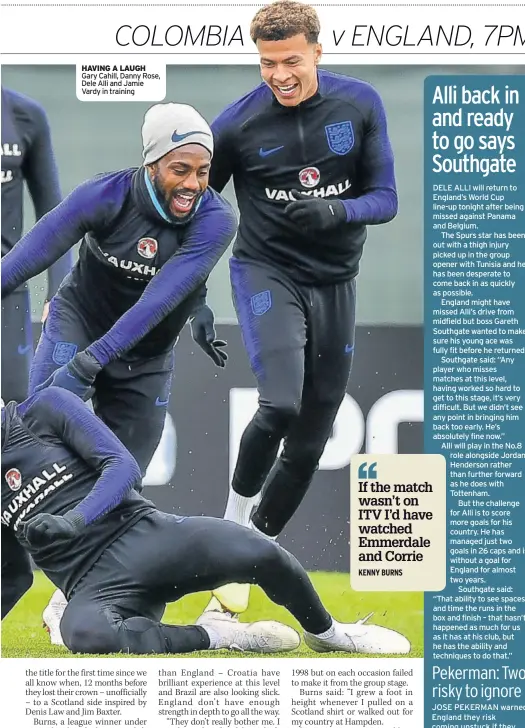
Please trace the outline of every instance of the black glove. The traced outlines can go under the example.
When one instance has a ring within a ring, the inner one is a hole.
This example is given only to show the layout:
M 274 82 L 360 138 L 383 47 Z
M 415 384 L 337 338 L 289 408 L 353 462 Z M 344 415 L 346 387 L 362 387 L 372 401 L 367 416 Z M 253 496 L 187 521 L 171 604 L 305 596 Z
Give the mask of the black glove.
M 190 319 L 190 323 L 193 339 L 212 360 L 216 366 L 224 368 L 228 359 L 228 355 L 224 349 L 227 344 L 227 342 L 215 338 L 216 334 L 214 324 L 214 316 L 213 312 L 209 306 L 203 305 L 196 313 L 194 317 Z
M 91 398 L 93 392 L 92 386 L 97 375 L 102 369 L 100 363 L 90 354 L 88 349 L 77 354 L 66 364 L 58 369 L 42 384 L 35 389 L 35 392 L 50 386 L 57 386 L 70 391 L 80 397 L 84 402 Z
M 342 201 L 335 198 L 326 199 L 307 195 L 299 190 L 292 190 L 291 195 L 295 201 L 289 203 L 285 208 L 284 212 L 293 222 L 307 231 L 312 233 L 317 232 L 328 232 L 340 227 L 347 222 L 346 210 Z
M 80 513 L 70 510 L 64 516 L 52 515 L 48 513 L 41 513 L 34 516 L 27 521 L 22 522 L 20 526 L 22 535 L 29 544 L 33 546 L 43 545 L 58 540 L 67 540 L 73 538 L 79 534 L 85 526 L 84 518 Z

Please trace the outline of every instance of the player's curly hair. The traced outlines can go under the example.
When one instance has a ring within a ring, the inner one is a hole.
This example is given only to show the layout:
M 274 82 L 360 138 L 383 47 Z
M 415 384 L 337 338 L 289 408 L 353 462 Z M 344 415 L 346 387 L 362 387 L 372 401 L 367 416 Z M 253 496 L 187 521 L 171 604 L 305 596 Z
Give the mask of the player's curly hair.
M 255 44 L 257 40 L 270 41 L 284 40 L 297 35 L 304 34 L 308 43 L 317 43 L 320 30 L 320 22 L 316 11 L 312 6 L 293 0 L 275 0 L 277 1 L 265 6 L 258 11 L 251 22 L 250 31 L 251 38 Z

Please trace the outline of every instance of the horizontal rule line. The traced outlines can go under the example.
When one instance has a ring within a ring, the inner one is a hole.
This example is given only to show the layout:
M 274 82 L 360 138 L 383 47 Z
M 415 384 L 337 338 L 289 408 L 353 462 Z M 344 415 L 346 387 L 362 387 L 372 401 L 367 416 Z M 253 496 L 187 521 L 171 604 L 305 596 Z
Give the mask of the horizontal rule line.
M 115 49 L 102 52 L 77 51 L 65 52 L 15 52 L 3 51 L 2 56 L 43 56 L 47 55 L 56 56 L 63 55 L 76 56 L 115 55 L 121 56 L 128 55 L 162 55 L 162 52 L 145 52 L 140 50 L 121 52 Z M 406 53 L 386 52 L 369 53 L 364 55 L 372 56 L 401 55 L 423 55 L 431 57 L 438 56 L 448 56 L 459 55 L 461 52 L 453 53 L 413 52 L 407 51 Z M 477 53 L 468 52 L 469 57 L 478 55 L 483 56 L 494 55 L 498 56 L 525 55 L 525 52 L 481 52 Z M 257 52 L 224 52 L 224 56 L 239 55 L 258 56 Z M 323 57 L 329 56 L 348 55 L 352 55 L 352 52 L 323 52 Z M 198 55 L 213 56 L 213 52 L 194 52 L 180 53 L 186 55 Z M 176 64 L 166 64 L 169 65 L 178 65 Z
M 172 8 L 177 7 L 185 8 L 222 7 L 234 7 L 259 8 L 261 4 L 211 3 L 202 4 L 192 3 L 177 4 L 155 3 L 139 3 L 22 3 L 3 3 L 2 7 L 125 7 L 133 7 L 137 8 L 150 7 L 168 7 Z M 426 3 L 396 4 L 398 3 L 363 4 L 347 3 L 335 4 L 313 3 L 313 7 L 341 8 L 348 7 L 352 8 L 359 7 L 371 7 L 382 8 L 386 7 L 399 8 L 406 7 L 415 8 L 422 7 L 420 8 L 434 7 L 438 8 L 457 7 L 463 8 L 474 7 L 489 8 L 496 7 L 525 7 L 525 3 L 513 4 L 501 3 L 497 4 L 491 3 L 480 3 L 470 4 L 454 3 L 450 4 L 434 3 L 430 4 Z

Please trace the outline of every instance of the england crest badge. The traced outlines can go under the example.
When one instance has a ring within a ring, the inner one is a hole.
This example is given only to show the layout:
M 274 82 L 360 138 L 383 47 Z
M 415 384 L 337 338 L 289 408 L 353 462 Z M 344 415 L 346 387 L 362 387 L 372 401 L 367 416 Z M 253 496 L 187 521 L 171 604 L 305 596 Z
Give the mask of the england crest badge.
M 271 308 L 272 304 L 271 294 L 270 290 L 266 290 L 252 296 L 251 299 L 251 305 L 252 311 L 256 316 L 260 316 L 264 314 Z
M 355 141 L 353 128 L 351 120 L 328 125 L 325 128 L 329 149 L 335 154 L 342 156 L 347 154 L 353 148 Z

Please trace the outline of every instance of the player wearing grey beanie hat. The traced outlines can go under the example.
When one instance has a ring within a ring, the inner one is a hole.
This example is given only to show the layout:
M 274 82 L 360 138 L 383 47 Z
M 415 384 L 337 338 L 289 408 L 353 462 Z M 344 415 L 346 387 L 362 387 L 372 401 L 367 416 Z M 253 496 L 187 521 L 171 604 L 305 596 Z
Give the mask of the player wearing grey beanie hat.
M 213 135 L 208 123 L 194 108 L 185 104 L 168 103 L 154 105 L 146 112 L 142 128 L 143 152 L 146 186 L 149 194 L 158 212 L 172 222 L 184 223 L 189 221 L 195 213 L 208 184 L 210 166 L 213 153 Z
M 146 112 L 142 128 L 143 151 L 144 165 L 152 164 L 176 148 L 189 144 L 199 144 L 209 151 L 210 155 L 213 155 L 213 137 L 211 129 L 205 119 L 190 105 L 173 103 L 155 104 Z

